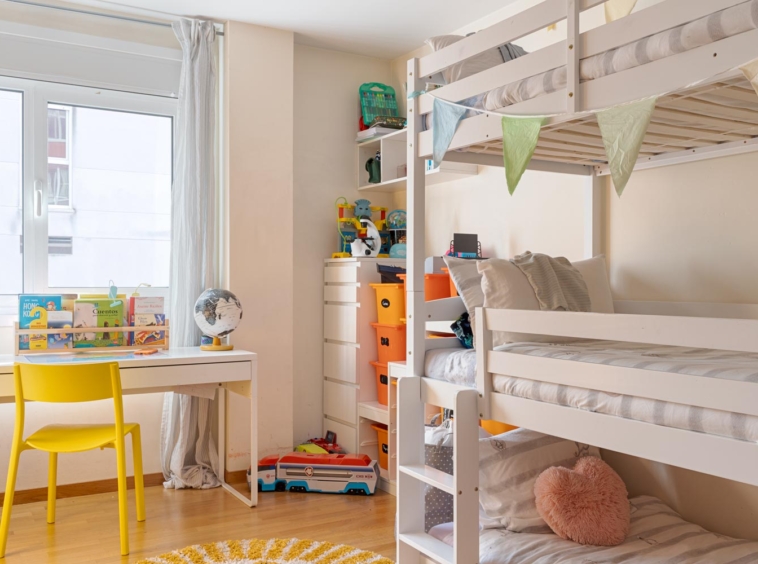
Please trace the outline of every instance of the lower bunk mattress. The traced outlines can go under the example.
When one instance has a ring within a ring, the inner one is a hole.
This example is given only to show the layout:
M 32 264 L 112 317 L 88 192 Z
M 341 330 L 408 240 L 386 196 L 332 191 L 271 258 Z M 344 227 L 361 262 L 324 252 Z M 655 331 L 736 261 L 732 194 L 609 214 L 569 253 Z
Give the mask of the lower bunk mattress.
M 606 564 L 617 563 L 634 564 L 641 563 L 678 564 L 742 564 L 758 562 L 758 542 L 731 538 L 709 532 L 694 524 L 688 522 L 658 499 L 648 496 L 640 496 L 630 500 L 632 510 L 630 531 L 625 542 L 615 547 L 601 547 L 583 546 L 551 534 L 537 534 L 510 532 L 504 529 L 487 529 L 480 532 L 480 564 Z M 432 528 L 429 534 L 452 546 L 452 522 Z
M 754 442 L 758 442 L 758 417 L 638 397 L 500 375 L 494 375 L 492 384 L 495 392 L 659 425 Z M 604 341 L 579 341 L 570 343 L 512 343 L 496 348 L 511 353 L 598 364 L 602 364 L 705 377 L 753 382 L 758 383 L 758 354 Z M 470 387 L 475 387 L 476 365 L 476 353 L 472 350 L 457 348 L 432 350 L 426 353 L 425 372 L 428 377 Z

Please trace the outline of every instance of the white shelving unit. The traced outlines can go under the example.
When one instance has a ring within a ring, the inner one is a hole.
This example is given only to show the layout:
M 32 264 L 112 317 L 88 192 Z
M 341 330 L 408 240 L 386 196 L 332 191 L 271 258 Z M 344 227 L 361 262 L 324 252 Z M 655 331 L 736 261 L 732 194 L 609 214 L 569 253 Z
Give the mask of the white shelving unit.
M 386 193 L 402 191 L 406 190 L 407 179 L 405 169 L 407 162 L 407 129 L 399 131 L 377 138 L 359 143 L 358 148 L 359 192 L 382 192 Z M 433 185 L 462 179 L 479 174 L 477 164 L 463 163 L 443 162 L 439 168 L 427 171 L 426 185 Z M 382 182 L 377 184 L 370 184 L 368 180 L 369 176 L 365 168 L 366 161 L 375 156 L 377 151 L 381 152 L 381 174 Z
M 381 468 L 379 488 L 396 496 L 397 461 L 397 378 L 390 378 L 388 406 L 382 405 L 375 401 L 358 403 L 359 422 L 358 427 L 358 452 L 369 456 L 373 459 L 378 459 L 379 451 L 379 446 L 377 438 L 377 432 L 370 426 L 374 423 L 380 423 L 388 426 L 388 469 Z

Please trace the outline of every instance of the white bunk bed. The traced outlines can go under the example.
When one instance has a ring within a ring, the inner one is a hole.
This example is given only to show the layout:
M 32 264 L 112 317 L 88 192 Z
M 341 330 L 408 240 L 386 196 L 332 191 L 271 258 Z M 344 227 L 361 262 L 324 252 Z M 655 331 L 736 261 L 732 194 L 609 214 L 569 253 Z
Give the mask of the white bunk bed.
M 740 5 L 749 5 L 758 15 L 758 3 L 746 0 L 666 0 L 629 16 L 579 34 L 579 15 L 603 0 L 545 0 L 536 6 L 429 55 L 408 61 L 408 92 L 420 92 L 437 74 L 469 58 L 542 29 L 558 21 L 567 20 L 568 39 L 408 100 L 408 255 L 407 302 L 408 342 L 406 377 L 399 380 L 398 517 L 398 562 L 416 564 L 422 556 L 443 564 L 475 564 L 479 562 L 478 498 L 478 419 L 493 419 L 533 430 L 758 486 L 758 445 L 750 441 L 609 415 L 504 393 L 492 384 L 499 378 L 515 378 L 624 395 L 753 417 L 758 416 L 758 385 L 747 381 L 558 359 L 492 348 L 493 330 L 630 343 L 743 352 L 758 374 L 758 306 L 710 304 L 615 302 L 615 314 L 477 309 L 476 386 L 469 388 L 425 376 L 426 351 L 457 346 L 455 339 L 425 339 L 427 322 L 454 320 L 465 310 L 459 298 L 424 302 L 425 212 L 425 161 L 432 154 L 432 132 L 424 129 L 425 118 L 433 109 L 433 96 L 455 103 L 566 66 L 566 87 L 507 106 L 501 112 L 510 115 L 548 115 L 530 169 L 588 176 L 585 194 L 585 254 L 589 258 L 602 252 L 602 176 L 610 174 L 596 120 L 591 112 L 653 96 L 660 96 L 636 168 L 649 168 L 758 150 L 758 97 L 738 67 L 758 58 L 758 30 L 753 27 L 682 52 L 583 82 L 580 61 Z M 502 128 L 498 117 L 484 113 L 462 120 L 444 159 L 502 167 Z M 423 406 L 427 403 L 456 410 L 454 477 L 424 465 Z M 455 523 L 452 547 L 424 533 L 424 489 L 428 484 L 455 496 Z

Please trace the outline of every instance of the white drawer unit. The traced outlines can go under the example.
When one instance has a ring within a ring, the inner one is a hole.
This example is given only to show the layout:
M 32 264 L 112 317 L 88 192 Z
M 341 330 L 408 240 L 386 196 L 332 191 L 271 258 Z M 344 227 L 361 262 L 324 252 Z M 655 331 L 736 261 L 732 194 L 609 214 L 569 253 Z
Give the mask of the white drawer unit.
M 324 396 L 324 431 L 334 431 L 340 444 L 349 452 L 359 452 L 364 450 L 358 442 L 360 420 L 358 403 L 377 402 L 375 369 L 370 363 L 377 359 L 375 330 L 371 326 L 377 319 L 375 292 L 369 285 L 382 282 L 376 266 L 382 264 L 405 267 L 405 260 L 383 259 L 351 259 L 329 259 L 325 261 L 323 298 L 324 306 L 324 335 L 323 358 Z

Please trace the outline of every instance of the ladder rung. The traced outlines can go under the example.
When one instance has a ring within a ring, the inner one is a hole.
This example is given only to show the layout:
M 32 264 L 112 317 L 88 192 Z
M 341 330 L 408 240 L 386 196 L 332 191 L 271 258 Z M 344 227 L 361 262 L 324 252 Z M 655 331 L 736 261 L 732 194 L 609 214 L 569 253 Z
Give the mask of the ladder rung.
M 450 546 L 426 533 L 399 534 L 399 540 L 420 552 L 440 564 L 453 564 L 454 560 L 454 549 Z
M 455 488 L 454 477 L 451 475 L 428 466 L 419 464 L 420 465 L 413 465 L 399 466 L 400 472 L 415 478 L 427 484 L 453 495 L 455 494 Z

